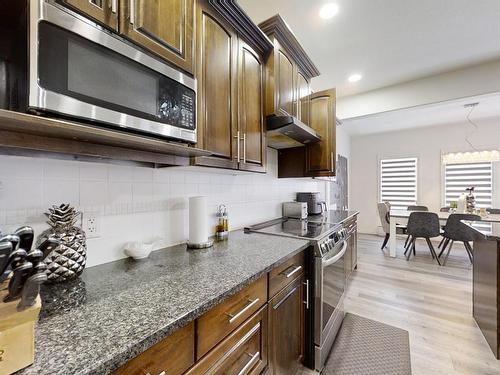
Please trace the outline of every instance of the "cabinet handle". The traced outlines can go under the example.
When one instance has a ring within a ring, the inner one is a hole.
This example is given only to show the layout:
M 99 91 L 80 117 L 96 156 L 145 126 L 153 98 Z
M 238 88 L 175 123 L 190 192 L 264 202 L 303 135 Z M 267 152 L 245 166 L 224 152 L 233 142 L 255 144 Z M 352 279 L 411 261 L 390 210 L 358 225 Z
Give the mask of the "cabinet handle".
M 235 314 L 229 313 L 227 313 L 225 314 L 229 316 L 229 323 L 231 324 L 236 320 L 239 318 L 252 307 L 259 302 L 259 298 L 255 298 L 257 299 L 251 300 L 249 299 L 247 305 L 246 303 L 245 307 Z
M 130 14 L 130 24 L 133 25 L 135 24 L 135 0 L 129 0 Z
M 306 309 L 309 309 L 309 279 L 305 279 L 307 280 L 303 283 L 305 285 L 306 291 L 306 300 L 304 302 L 305 306 L 306 304 Z
M 288 268 L 279 274 L 281 275 L 287 277 L 285 278 L 289 278 L 302 269 L 302 266 L 301 265 L 297 266 L 292 266 Z M 291 268 L 293 268 L 290 272 L 286 272 Z
M 111 12 L 116 14 L 117 12 L 117 0 L 111 0 Z
M 250 358 L 250 359 L 247 363 L 241 370 L 238 374 L 239 375 L 246 375 L 250 373 L 250 371 L 259 360 L 260 356 L 260 352 L 258 350 L 256 353 L 252 355 L 247 353 L 247 354 Z
M 335 172 L 334 154 L 335 153 L 331 152 L 331 172 Z
M 246 133 L 243 133 L 243 163 L 246 163 Z
M 239 164 L 240 160 L 240 131 L 237 131 L 237 135 L 234 136 L 235 139 L 236 137 L 237 143 L 237 161 Z
M 157 375 L 166 375 L 166 373 L 167 372 L 163 371 L 162 372 Z M 149 372 L 147 372 L 146 375 L 151 375 L 151 373 Z

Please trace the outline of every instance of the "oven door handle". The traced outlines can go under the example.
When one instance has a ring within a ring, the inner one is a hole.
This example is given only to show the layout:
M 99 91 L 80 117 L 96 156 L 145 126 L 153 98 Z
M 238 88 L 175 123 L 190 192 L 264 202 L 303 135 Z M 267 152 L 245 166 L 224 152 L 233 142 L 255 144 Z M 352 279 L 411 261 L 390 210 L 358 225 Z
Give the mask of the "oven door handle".
M 347 241 L 344 240 L 343 246 L 341 251 L 339 253 L 332 257 L 322 262 L 322 266 L 325 267 L 329 266 L 336 262 L 346 253 L 347 247 Z

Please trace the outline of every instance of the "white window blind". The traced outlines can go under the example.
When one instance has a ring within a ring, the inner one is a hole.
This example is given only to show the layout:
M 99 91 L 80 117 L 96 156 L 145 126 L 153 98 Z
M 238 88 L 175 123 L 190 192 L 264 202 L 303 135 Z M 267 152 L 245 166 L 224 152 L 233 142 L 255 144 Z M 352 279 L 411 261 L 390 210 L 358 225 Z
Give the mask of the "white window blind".
M 406 210 L 409 205 L 416 205 L 417 199 L 417 158 L 403 158 L 399 159 L 382 159 L 380 162 L 380 201 L 391 203 L 391 209 L 402 209 Z
M 491 208 L 492 204 L 492 191 L 493 187 L 492 162 L 482 162 L 479 163 L 445 164 L 445 206 L 450 206 L 451 201 L 457 201 L 459 197 L 462 193 L 466 193 L 465 188 L 474 187 L 474 195 L 476 199 L 476 207 L 480 207 Z

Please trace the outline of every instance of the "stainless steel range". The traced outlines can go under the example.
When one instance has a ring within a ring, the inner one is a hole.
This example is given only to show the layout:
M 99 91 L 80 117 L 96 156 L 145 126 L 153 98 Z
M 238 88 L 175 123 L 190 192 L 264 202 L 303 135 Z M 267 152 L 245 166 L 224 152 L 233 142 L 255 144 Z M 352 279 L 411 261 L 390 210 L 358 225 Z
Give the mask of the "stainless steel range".
M 273 235 L 305 239 L 312 241 L 309 255 L 308 279 L 312 281 L 305 286 L 312 289 L 307 291 L 313 295 L 314 303 L 308 304 L 306 316 L 306 364 L 321 372 L 345 315 L 343 302 L 347 283 L 344 258 L 347 247 L 346 233 L 341 224 L 335 224 L 287 218 L 282 218 L 269 221 L 245 228 L 245 232 L 254 232 Z

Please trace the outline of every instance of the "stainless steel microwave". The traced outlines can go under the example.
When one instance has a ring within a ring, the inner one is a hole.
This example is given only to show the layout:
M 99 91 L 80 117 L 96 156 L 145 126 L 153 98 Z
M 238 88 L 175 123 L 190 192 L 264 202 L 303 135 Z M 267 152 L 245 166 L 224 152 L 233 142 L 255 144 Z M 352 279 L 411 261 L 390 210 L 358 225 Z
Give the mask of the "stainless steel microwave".
M 29 2 L 29 29 L 28 41 L 29 49 L 27 65 L 27 107 L 31 110 L 56 113 L 61 115 L 146 133 L 191 143 L 196 143 L 196 80 L 144 52 L 130 43 L 88 19 L 71 11 L 52 0 L 34 0 Z

